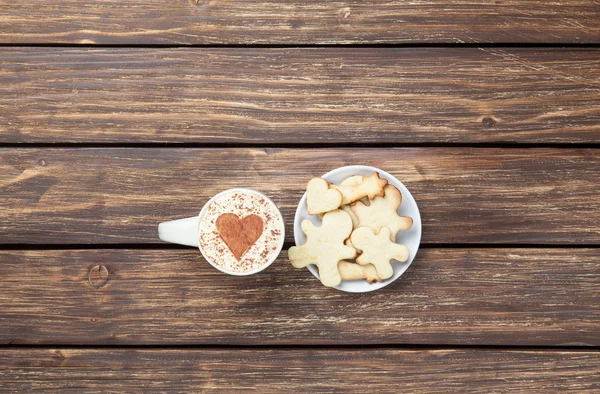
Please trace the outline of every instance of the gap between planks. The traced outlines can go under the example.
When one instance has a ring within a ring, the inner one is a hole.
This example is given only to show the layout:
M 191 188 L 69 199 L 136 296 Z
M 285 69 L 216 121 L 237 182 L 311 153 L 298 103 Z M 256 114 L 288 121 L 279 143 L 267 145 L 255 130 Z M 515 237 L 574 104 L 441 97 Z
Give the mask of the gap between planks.
M 295 44 L 191 44 L 187 45 L 183 44 L 89 44 L 67 43 L 0 43 L 0 47 L 55 48 L 84 48 L 88 49 L 121 48 L 162 49 L 192 48 L 207 49 L 217 48 L 236 49 L 285 49 L 308 48 L 550 48 L 572 48 L 577 49 L 600 48 L 600 43 L 529 43 L 523 42 L 519 43 L 509 42 L 488 43 L 484 42 L 480 43 L 449 43 L 439 42 L 437 43 L 364 43 L 342 44 L 307 44 L 305 43 Z
M 120 344 L 116 345 L 110 344 L 101 345 L 48 343 L 42 344 L 12 344 L 0 344 L 0 349 L 8 350 L 13 349 L 71 349 L 75 350 L 112 349 L 132 350 L 136 349 L 169 350 L 185 349 L 194 350 L 267 350 L 271 349 L 292 351 L 312 349 L 319 350 L 357 350 L 361 349 L 378 350 L 396 350 L 415 351 L 444 350 L 467 350 L 490 351 L 512 351 L 519 352 L 523 351 L 540 352 L 600 352 L 600 346 L 588 345 L 584 346 L 562 345 L 549 346 L 543 345 L 488 345 L 432 344 L 357 344 L 353 345 L 341 344 L 297 344 L 293 345 L 281 344 L 252 344 L 246 345 L 224 344 L 173 344 L 169 345 L 151 344 Z
M 15 143 L 0 143 L 0 149 L 93 149 L 97 148 L 116 149 L 120 148 L 127 149 L 133 148 L 146 149 L 254 149 L 301 149 L 305 150 L 313 149 L 350 148 L 358 149 L 387 148 L 467 148 L 490 149 L 534 149 L 547 148 L 580 149 L 600 149 L 600 143 L 570 143 L 566 142 L 546 143 L 512 142 L 504 143 L 489 142 L 469 143 L 454 143 L 450 142 L 436 143 L 419 142 L 411 143 L 355 143 L 351 142 L 345 143 L 336 142 L 322 143 L 271 143 L 267 142 L 253 143 L 207 143 L 201 142 L 163 143 L 159 142 L 141 143 L 85 143 L 70 142 L 64 143 L 37 143 L 17 142 Z

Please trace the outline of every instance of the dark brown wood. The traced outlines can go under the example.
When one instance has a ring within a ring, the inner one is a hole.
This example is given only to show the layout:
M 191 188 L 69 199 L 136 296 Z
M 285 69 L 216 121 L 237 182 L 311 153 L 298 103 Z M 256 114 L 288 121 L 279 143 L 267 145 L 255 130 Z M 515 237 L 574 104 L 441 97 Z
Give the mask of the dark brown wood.
M 0 353 L 0 387 L 9 392 L 21 393 L 41 390 L 65 393 L 128 391 L 149 393 L 162 392 L 242 392 L 279 393 L 284 392 L 339 393 L 358 392 L 397 393 L 399 389 L 413 393 L 478 393 L 501 392 L 556 393 L 563 392 L 596 393 L 600 388 L 600 352 L 476 350 L 464 349 L 419 350 L 377 349 L 368 351 L 344 349 L 321 350 L 309 349 L 149 349 L 145 350 L 115 349 L 57 349 L 10 349 Z
M 0 149 L 0 242 L 6 244 L 55 244 L 158 243 L 157 226 L 159 222 L 196 215 L 209 198 L 218 192 L 233 187 L 248 187 L 260 190 L 271 196 L 282 211 L 286 223 L 287 241 L 292 242 L 292 227 L 295 210 L 308 180 L 339 166 L 354 164 L 374 165 L 389 172 L 405 183 L 419 204 L 423 221 L 423 243 L 564 244 L 600 244 L 600 196 L 597 191 L 600 174 L 600 151 L 592 149 L 494 149 L 447 148 L 373 149 L 163 149 L 157 148 L 139 149 L 105 148 L 82 149 Z
M 141 3 L 134 0 L 107 0 L 92 3 L 79 0 L 46 0 L 42 2 L 30 1 L 1 1 L 0 6 L 0 43 L 151 44 L 337 44 L 360 43 L 469 43 L 489 42 L 510 43 L 598 43 L 600 39 L 600 7 L 595 0 L 561 0 L 550 2 L 541 0 L 463 1 L 431 0 L 422 1 L 360 0 L 337 2 L 310 0 L 286 0 L 245 2 L 204 0 L 148 0 Z
M 238 345 L 297 344 L 441 344 L 581 346 L 600 346 L 600 249 L 506 249 L 422 249 L 406 273 L 394 283 L 376 292 L 360 294 L 345 293 L 324 287 L 306 270 L 293 269 L 285 253 L 267 270 L 250 277 L 234 277 L 221 273 L 204 261 L 197 250 L 98 250 L 4 251 L 0 253 L 0 275 L 2 282 L 0 343 L 7 344 L 162 345 L 185 344 L 234 344 Z M 89 271 L 100 264 L 110 273 L 108 281 L 98 287 L 89 283 Z
M 18 48 L 0 50 L 0 142 L 107 142 L 298 143 L 440 143 L 510 142 L 545 143 L 600 142 L 600 49 L 365 48 L 241 49 L 144 49 Z

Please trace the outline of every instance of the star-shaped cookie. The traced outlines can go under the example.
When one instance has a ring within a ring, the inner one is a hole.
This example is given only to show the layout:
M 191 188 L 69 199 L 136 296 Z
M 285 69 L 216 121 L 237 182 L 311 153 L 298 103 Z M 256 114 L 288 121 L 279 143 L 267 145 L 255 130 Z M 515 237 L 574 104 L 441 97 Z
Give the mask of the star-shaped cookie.
M 332 184 L 331 187 L 337 190 L 341 193 L 342 197 L 341 205 L 346 205 L 365 197 L 372 199 L 376 196 L 384 196 L 384 188 L 388 183 L 387 179 L 382 179 L 376 171 L 369 177 L 363 176 L 362 180 L 356 176 L 352 177 L 352 181 L 348 181 L 345 185 L 343 183 L 337 186 Z

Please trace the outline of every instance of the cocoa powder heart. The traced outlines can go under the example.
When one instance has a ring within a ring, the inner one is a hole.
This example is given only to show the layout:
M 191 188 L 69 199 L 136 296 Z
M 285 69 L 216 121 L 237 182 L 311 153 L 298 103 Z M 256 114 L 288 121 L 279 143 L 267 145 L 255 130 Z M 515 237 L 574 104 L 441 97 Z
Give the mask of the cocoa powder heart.
M 219 216 L 216 221 L 216 227 L 221 237 L 235 257 L 239 261 L 241 258 L 259 238 L 263 231 L 264 224 L 262 219 L 258 216 L 253 214 L 240 219 L 237 215 L 231 213 L 227 213 Z

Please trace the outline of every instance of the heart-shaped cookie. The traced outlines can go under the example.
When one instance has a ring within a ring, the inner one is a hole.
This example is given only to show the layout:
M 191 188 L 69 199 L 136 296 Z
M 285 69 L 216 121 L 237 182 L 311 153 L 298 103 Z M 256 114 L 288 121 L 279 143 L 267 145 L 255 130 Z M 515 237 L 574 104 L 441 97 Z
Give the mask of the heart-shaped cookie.
M 342 199 L 341 193 L 337 190 L 329 187 L 329 183 L 321 178 L 312 178 L 307 185 L 307 207 L 308 213 L 312 215 L 331 211 L 336 209 L 341 205 Z
M 260 237 L 263 231 L 264 225 L 263 221 L 258 215 L 250 215 L 241 219 L 236 215 L 231 213 L 227 213 L 219 216 L 216 221 L 216 227 L 221 237 L 237 260 L 239 261 L 241 258 Z

